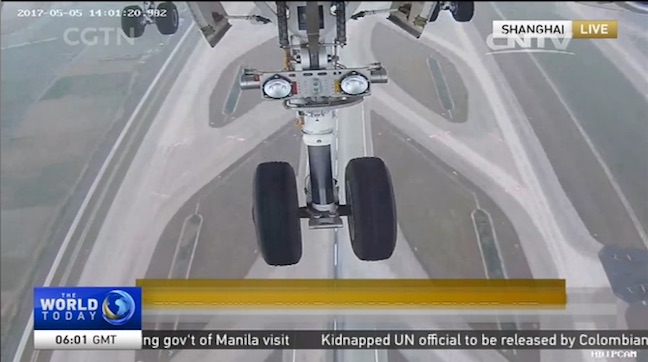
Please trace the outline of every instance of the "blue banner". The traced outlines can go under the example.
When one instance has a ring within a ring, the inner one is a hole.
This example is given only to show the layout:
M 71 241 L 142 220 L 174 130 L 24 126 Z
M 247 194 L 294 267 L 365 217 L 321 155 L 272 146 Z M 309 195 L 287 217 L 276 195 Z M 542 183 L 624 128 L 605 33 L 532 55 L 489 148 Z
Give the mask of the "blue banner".
M 34 289 L 34 330 L 141 330 L 142 324 L 142 299 L 141 288 L 135 287 L 41 287 Z

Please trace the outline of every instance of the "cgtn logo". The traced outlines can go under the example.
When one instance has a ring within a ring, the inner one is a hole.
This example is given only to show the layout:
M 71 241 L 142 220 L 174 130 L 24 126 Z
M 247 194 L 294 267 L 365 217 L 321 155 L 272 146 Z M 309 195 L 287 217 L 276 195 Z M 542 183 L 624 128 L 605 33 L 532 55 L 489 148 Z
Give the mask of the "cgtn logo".
M 46 330 L 99 330 L 122 329 L 141 329 L 141 289 L 118 287 L 114 288 L 96 287 L 85 287 L 57 288 L 34 288 L 34 328 Z
M 502 20 L 493 22 L 493 30 L 486 40 L 486 44 L 491 51 L 486 54 L 521 53 L 544 53 L 575 54 L 567 49 L 572 39 L 589 39 L 618 38 L 618 25 L 616 20 L 602 20 L 588 21 L 584 20 L 566 21 L 556 21 L 542 20 L 524 21 Z

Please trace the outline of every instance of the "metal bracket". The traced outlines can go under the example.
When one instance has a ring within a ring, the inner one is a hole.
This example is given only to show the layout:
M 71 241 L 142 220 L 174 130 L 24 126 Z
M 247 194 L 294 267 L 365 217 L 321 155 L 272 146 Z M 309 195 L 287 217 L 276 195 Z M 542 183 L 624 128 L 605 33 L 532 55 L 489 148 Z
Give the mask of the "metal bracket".
M 294 103 L 287 100 L 283 104 L 286 109 L 299 111 L 303 112 L 322 111 L 327 111 L 337 109 L 344 108 L 356 105 L 361 103 L 364 99 L 363 97 L 350 97 L 348 98 L 330 99 L 324 102 L 316 102 Z
M 368 66 L 357 68 L 351 68 L 312 70 L 280 71 L 276 72 L 260 71 L 253 69 L 244 69 L 239 79 L 240 87 L 245 90 L 250 89 L 260 89 L 263 100 L 277 100 L 267 97 L 263 92 L 262 85 L 270 79 L 281 77 L 291 82 L 293 87 L 293 92 L 287 97 L 281 100 L 293 99 L 324 98 L 353 98 L 362 97 L 370 95 L 372 84 L 380 84 L 389 82 L 386 70 L 380 63 L 373 63 Z M 356 74 L 361 75 L 369 81 L 369 87 L 364 93 L 352 95 L 343 93 L 341 89 L 341 83 L 344 77 L 352 74 Z
M 258 15 L 228 15 L 225 17 L 229 20 L 247 20 L 254 24 L 267 24 L 271 23 L 271 20 L 262 16 Z
M 299 216 L 303 219 L 309 219 L 309 228 L 314 229 L 323 229 L 340 228 L 344 225 L 341 217 L 351 215 L 351 211 L 349 205 L 337 205 L 336 212 L 332 213 L 317 211 L 307 206 L 299 208 Z
M 329 216 L 331 217 L 310 218 L 308 224 L 310 229 L 332 229 L 339 228 L 343 227 L 343 223 L 342 219 L 338 216 Z

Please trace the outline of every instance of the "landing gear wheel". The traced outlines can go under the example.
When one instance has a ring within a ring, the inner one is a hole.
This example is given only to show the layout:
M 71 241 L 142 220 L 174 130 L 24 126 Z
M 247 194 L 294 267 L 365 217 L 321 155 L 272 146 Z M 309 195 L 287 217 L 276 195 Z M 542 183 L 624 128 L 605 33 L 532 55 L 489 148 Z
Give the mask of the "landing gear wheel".
M 474 1 L 458 1 L 453 3 L 452 14 L 453 18 L 458 22 L 468 22 L 473 19 L 474 13 Z
M 138 38 L 143 35 L 146 24 L 144 18 L 144 13 L 143 9 L 139 6 L 133 5 L 135 6 L 128 6 L 124 8 L 122 13 L 121 20 L 121 26 L 123 31 L 127 37 L 132 38 Z
M 164 35 L 169 35 L 174 34 L 177 32 L 179 25 L 179 13 L 176 6 L 173 2 L 165 2 L 158 4 L 155 12 L 158 16 L 155 17 L 155 23 L 160 33 Z
M 391 178 L 388 170 L 382 159 L 374 157 L 354 158 L 346 165 L 346 180 L 345 184 L 346 200 L 351 210 L 351 214 L 348 218 L 348 227 L 353 251 L 358 258 L 365 261 L 375 261 L 389 259 L 394 252 L 397 235 L 397 213 Z
M 291 165 L 285 162 L 269 162 L 259 164 L 254 175 L 253 192 L 253 216 L 260 252 L 267 264 L 275 266 L 286 266 L 298 263 L 302 256 L 302 250 L 301 229 L 299 211 L 299 204 L 295 173 Z

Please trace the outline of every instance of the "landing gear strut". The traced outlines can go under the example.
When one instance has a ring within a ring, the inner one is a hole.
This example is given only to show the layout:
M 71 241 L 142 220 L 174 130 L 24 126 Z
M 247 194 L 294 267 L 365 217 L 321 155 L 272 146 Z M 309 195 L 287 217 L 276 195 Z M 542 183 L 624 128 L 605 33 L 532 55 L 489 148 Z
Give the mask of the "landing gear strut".
M 168 35 L 175 34 L 179 27 L 179 13 L 176 5 L 172 2 L 163 2 L 157 5 L 153 2 L 143 2 L 142 6 L 133 5 L 124 8 L 121 17 L 121 24 L 123 32 L 130 38 L 137 38 L 142 36 L 147 25 L 155 24 L 159 32 L 164 35 Z
M 299 206 L 295 173 L 289 164 L 282 162 L 271 162 L 258 165 L 254 177 L 253 215 L 260 252 L 266 263 L 276 266 L 284 266 L 298 263 L 302 255 L 302 239 L 300 219 L 308 219 L 308 226 L 312 229 L 339 228 L 343 226 L 343 217 L 347 218 L 352 249 L 358 258 L 365 261 L 387 260 L 395 250 L 397 223 L 396 206 L 391 178 L 384 161 L 375 157 L 364 157 L 353 159 L 346 165 L 344 185 L 346 197 L 346 204 L 340 203 L 338 180 L 334 179 L 332 147 L 337 109 L 357 105 L 370 95 L 372 85 L 387 82 L 387 72 L 378 62 L 359 68 L 347 68 L 338 62 L 338 48 L 346 44 L 346 22 L 352 14 L 347 14 L 345 2 L 337 2 L 329 9 L 330 2 L 309 2 L 305 3 L 277 2 L 276 18 L 280 45 L 286 53 L 286 69 L 274 72 L 264 72 L 246 68 L 240 78 L 241 89 L 260 89 L 263 101 L 281 100 L 285 108 L 295 110 L 302 126 L 303 140 L 307 148 L 309 172 L 305 185 L 306 206 Z M 304 30 L 303 36 L 288 36 L 289 20 L 295 22 L 291 28 Z M 335 31 L 327 37 L 320 32 L 326 32 L 321 23 L 333 26 Z M 287 14 L 305 14 L 305 17 L 291 16 Z M 327 11 L 317 10 L 325 4 Z M 345 122 L 356 122 L 361 120 L 350 119 Z
M 422 2 L 392 2 L 390 10 L 390 14 L 387 19 L 394 24 L 416 38 L 420 38 L 424 31 L 428 23 L 437 21 L 439 14 L 443 10 L 450 11 L 455 21 L 460 22 L 467 22 L 472 20 L 474 12 L 474 2 L 470 1 L 452 1 Z
M 436 2 L 435 6 L 430 17 L 429 22 L 433 22 L 436 21 L 441 10 L 445 10 L 450 11 L 455 21 L 460 22 L 468 22 L 473 19 L 474 13 L 474 1 L 440 1 Z

